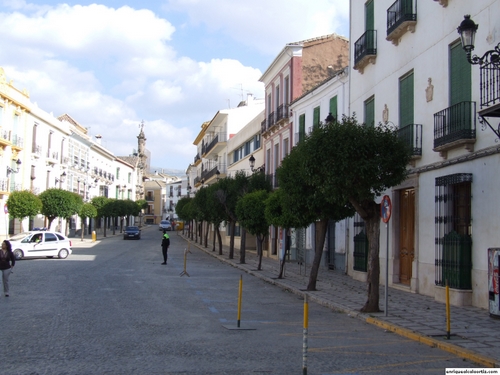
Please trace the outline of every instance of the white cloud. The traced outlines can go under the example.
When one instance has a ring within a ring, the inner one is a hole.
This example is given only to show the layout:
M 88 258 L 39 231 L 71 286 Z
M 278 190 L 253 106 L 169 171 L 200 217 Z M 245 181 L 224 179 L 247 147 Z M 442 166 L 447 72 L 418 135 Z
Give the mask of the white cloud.
M 198 133 L 202 122 L 211 119 L 216 112 L 229 106 L 234 107 L 250 93 L 262 98 L 264 88 L 258 81 L 262 73 L 258 69 L 247 66 L 235 59 L 214 58 L 207 61 L 197 61 L 191 55 L 179 56 L 171 44 L 176 32 L 173 19 L 167 20 L 146 9 L 136 10 L 126 5 L 117 9 L 105 5 L 93 4 L 87 6 L 62 4 L 55 6 L 30 4 L 23 0 L 0 0 L 0 23 L 3 27 L 0 42 L 0 61 L 8 77 L 16 81 L 16 87 L 29 89 L 32 99 L 43 109 L 56 115 L 68 113 L 94 134 L 102 133 L 104 145 L 117 155 L 129 155 L 137 145 L 138 125 L 143 118 L 146 124 L 147 147 L 152 152 L 153 164 L 170 167 L 180 159 L 191 162 L 195 152 L 192 142 Z M 230 0 L 217 0 L 217 6 L 210 0 L 170 0 L 166 9 L 188 13 L 191 24 L 198 24 L 215 33 L 211 37 L 247 46 L 249 51 L 263 51 L 271 56 L 276 56 L 286 43 L 330 33 L 348 17 L 348 0 L 255 0 L 250 3 Z
M 254 0 L 250 2 L 245 2 L 230 0 L 218 0 L 215 7 L 213 1 L 205 0 L 169 0 L 165 7 L 166 11 L 182 11 L 188 13 L 190 21 L 193 25 L 203 24 L 210 30 L 219 30 L 239 42 L 268 54 L 276 55 L 286 43 L 298 41 L 335 32 L 343 35 L 348 32 L 347 25 L 349 14 L 349 0 L 343 0 Z

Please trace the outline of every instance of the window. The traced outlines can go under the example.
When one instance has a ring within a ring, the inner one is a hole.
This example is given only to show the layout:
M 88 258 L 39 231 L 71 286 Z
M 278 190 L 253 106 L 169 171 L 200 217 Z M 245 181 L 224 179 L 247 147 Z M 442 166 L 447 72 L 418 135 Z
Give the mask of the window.
M 450 107 L 461 102 L 471 101 L 471 64 L 468 63 L 466 56 L 463 51 L 460 42 L 450 46 L 450 75 L 449 79 L 450 85 Z
M 446 286 L 446 281 L 451 288 L 462 289 L 471 289 L 472 251 L 471 203 L 472 199 L 471 189 L 472 185 L 472 174 L 460 173 L 436 178 L 435 187 L 436 191 L 435 202 L 435 221 L 436 225 L 435 242 L 435 284 L 441 286 Z
M 254 136 L 254 150 L 258 150 L 256 149 L 260 148 L 260 145 L 261 141 L 260 134 L 258 134 Z
M 130 171 L 128 174 L 128 183 L 132 183 L 131 182 L 132 173 Z
M 247 141 L 244 146 L 244 156 L 246 156 L 250 154 L 251 150 L 251 141 Z
M 299 124 L 298 141 L 300 142 L 304 140 L 305 138 L 305 114 L 301 114 L 299 117 Z
M 47 233 L 49 232 L 45 233 L 45 242 L 55 242 L 59 239 L 58 238 L 55 234 L 51 233 Z
M 373 0 L 370 0 L 365 3 L 365 31 L 370 30 L 374 30 L 374 4 Z
M 276 108 L 278 108 L 280 101 L 280 89 L 279 85 L 277 85 L 275 91 L 276 95 L 275 98 L 275 102 Z
M 319 126 L 320 124 L 320 107 L 318 106 L 319 107 L 315 107 L 313 113 L 313 128 L 315 128 Z
M 289 76 L 286 76 L 284 80 L 284 86 L 283 101 L 285 105 L 288 105 L 289 103 Z
M 287 137 L 283 142 L 283 158 L 287 156 L 289 153 L 289 140 Z
M 373 127 L 375 124 L 375 112 L 374 101 L 374 97 L 371 97 L 371 98 L 364 102 L 364 117 L 365 115 L 364 121 L 365 125 Z
M 3 119 L 4 107 L 2 106 L 0 106 L 0 127 L 4 126 L 3 125 Z
M 331 98 L 329 104 L 329 113 L 337 120 L 338 113 L 337 106 L 337 96 L 335 96 Z
M 414 77 L 413 72 L 401 78 L 399 82 L 399 127 L 402 128 L 406 126 L 414 123 Z
M 119 179 L 120 174 L 120 170 L 119 166 L 116 170 L 116 178 Z
M 35 123 L 33 126 L 33 131 L 32 129 L 33 134 L 32 145 L 32 152 L 35 153 L 37 152 L 37 146 L 36 142 L 37 134 L 37 130 L 38 124 Z

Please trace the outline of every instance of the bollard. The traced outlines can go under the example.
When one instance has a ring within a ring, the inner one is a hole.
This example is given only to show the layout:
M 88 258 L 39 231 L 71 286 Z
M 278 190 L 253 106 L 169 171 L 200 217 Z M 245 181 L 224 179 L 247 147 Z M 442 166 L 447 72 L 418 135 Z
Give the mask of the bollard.
M 190 276 L 187 271 L 187 254 L 190 253 L 191 253 L 189 249 L 190 245 L 189 241 L 188 243 L 188 248 L 184 250 L 184 269 L 180 274 L 181 278 L 183 275 L 187 275 L 189 278 Z
M 307 362 L 308 340 L 308 297 L 306 294 L 304 297 L 304 311 L 303 332 L 303 375 L 307 375 Z
M 448 279 L 446 279 L 446 310 L 447 330 L 447 338 L 449 341 L 450 337 L 451 326 L 450 317 L 450 307 L 449 294 L 449 290 Z
M 92 231 L 92 242 L 95 242 L 96 240 L 96 232 L 94 231 Z
M 242 275 L 240 275 L 239 287 L 238 302 L 237 322 L 237 327 L 240 328 L 241 312 L 242 294 Z

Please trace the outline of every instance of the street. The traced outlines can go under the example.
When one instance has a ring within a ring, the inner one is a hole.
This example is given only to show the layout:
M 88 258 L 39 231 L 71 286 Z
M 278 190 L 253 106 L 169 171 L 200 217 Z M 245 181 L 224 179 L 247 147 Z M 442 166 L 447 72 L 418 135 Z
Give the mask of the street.
M 95 244 L 73 239 L 73 254 L 64 260 L 43 258 L 18 261 L 10 280 L 11 296 L 0 298 L 0 313 L 2 317 L 2 341 L 4 348 L 0 372 L 5 375 L 16 374 L 235 374 L 302 374 L 303 299 L 240 271 L 211 257 L 192 246 L 187 257 L 187 275 L 180 276 L 184 269 L 184 251 L 188 244 L 174 232 L 170 232 L 171 242 L 167 266 L 161 265 L 161 232 L 154 226 L 143 230 L 141 240 L 124 240 L 121 235 L 103 239 Z M 478 367 L 451 354 L 409 340 L 311 302 L 309 306 L 308 374 L 443 374 L 445 368 Z M 236 329 L 238 306 L 238 291 L 240 275 L 243 281 L 241 320 L 240 329 Z

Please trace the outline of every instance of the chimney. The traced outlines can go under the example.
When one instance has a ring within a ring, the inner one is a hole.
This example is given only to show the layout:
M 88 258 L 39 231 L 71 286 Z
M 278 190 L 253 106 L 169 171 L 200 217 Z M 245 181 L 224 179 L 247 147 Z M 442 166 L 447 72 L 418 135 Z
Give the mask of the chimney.
M 247 93 L 247 106 L 249 106 L 253 104 L 253 94 L 251 93 Z
M 100 134 L 96 134 L 98 135 L 95 135 L 96 141 L 96 143 L 100 145 L 101 144 L 101 140 L 102 136 Z

